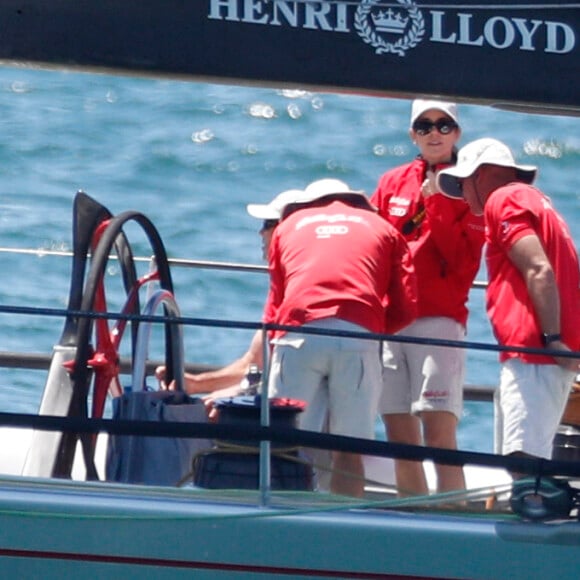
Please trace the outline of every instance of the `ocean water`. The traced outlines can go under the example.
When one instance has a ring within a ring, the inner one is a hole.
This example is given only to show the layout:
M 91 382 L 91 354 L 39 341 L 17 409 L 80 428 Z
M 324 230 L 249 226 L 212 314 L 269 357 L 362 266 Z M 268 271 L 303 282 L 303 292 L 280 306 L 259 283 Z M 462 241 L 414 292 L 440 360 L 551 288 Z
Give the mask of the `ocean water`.
M 328 176 L 343 179 L 352 187 L 372 193 L 381 173 L 412 158 L 417 153 L 408 136 L 409 101 L 115 76 L 9 68 L 0 69 L 0 265 L 0 305 L 64 308 L 67 303 L 71 259 L 42 254 L 47 250 L 70 250 L 72 202 L 76 190 L 83 190 L 116 213 L 138 209 L 152 220 L 162 237 L 170 257 L 261 265 L 261 243 L 257 231 L 260 224 L 244 211 L 248 202 L 266 202 L 283 189 L 303 187 L 312 180 Z M 540 169 L 538 185 L 549 194 L 570 225 L 575 241 L 580 244 L 580 204 L 577 172 L 580 161 L 580 121 L 576 118 L 538 116 L 469 105 L 461 105 L 462 143 L 489 135 L 507 142 L 521 162 L 536 164 Z M 173 268 L 176 298 L 184 316 L 255 322 L 259 319 L 267 288 L 267 276 L 262 273 Z M 0 314 L 0 352 L 49 353 L 63 331 L 60 318 Z M 243 353 L 253 332 L 196 326 L 185 329 L 186 358 L 189 362 L 224 364 Z M 0 368 L 0 411 L 36 412 L 47 372 Z M 467 402 L 459 434 L 461 449 L 492 450 L 492 413 L 490 404 Z M 466 382 L 473 384 L 495 385 L 498 373 L 497 355 L 491 352 L 469 350 Z M 483 290 L 474 289 L 470 297 L 469 342 L 494 343 L 485 314 Z M 120 275 L 115 262 L 108 268 L 109 309 L 119 309 L 124 295 L 116 288 Z M 147 257 L 151 251 L 140 230 L 127 231 L 136 255 Z M 161 356 L 161 351 L 154 331 L 150 356 Z M 26 254 L 13 254 L 12 249 L 33 250 Z M 478 279 L 485 280 L 483 268 Z

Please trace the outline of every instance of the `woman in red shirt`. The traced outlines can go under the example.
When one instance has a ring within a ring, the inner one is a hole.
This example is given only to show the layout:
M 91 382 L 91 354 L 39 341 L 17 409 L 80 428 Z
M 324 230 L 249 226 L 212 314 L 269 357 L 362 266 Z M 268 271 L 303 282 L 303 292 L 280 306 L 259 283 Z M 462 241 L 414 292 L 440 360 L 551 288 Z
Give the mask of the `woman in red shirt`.
M 482 218 L 472 215 L 467 204 L 460 199 L 451 199 L 441 194 L 435 186 L 435 177 L 440 170 L 455 163 L 456 145 L 461 135 L 455 103 L 417 99 L 412 106 L 410 136 L 421 152 L 412 162 L 390 170 L 383 175 L 371 200 L 379 209 L 379 213 L 403 234 L 410 248 L 418 282 L 418 319 L 400 332 L 403 336 L 463 340 L 468 312 L 466 305 L 470 288 L 479 268 L 484 229 Z M 389 441 L 456 449 L 456 429 L 462 413 L 465 354 L 463 349 L 423 344 L 387 341 L 383 349 L 384 384 L 380 409 L 384 420 Z M 429 491 L 421 462 L 395 461 L 396 477 L 400 495 L 425 494 Z M 436 465 L 437 489 L 441 492 L 465 488 L 462 467 Z

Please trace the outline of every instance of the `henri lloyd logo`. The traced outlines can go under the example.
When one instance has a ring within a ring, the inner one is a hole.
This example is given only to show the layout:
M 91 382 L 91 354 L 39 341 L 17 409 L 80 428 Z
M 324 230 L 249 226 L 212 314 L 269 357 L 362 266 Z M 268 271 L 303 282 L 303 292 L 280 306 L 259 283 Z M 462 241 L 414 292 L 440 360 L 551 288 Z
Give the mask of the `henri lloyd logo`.
M 248 24 L 299 28 L 351 35 L 353 28 L 363 41 L 374 48 L 376 54 L 392 54 L 402 57 L 423 42 L 448 44 L 475 47 L 491 47 L 498 50 L 513 49 L 521 51 L 535 51 L 556 54 L 569 54 L 576 46 L 576 37 L 574 29 L 564 22 L 540 19 L 531 11 L 526 19 L 521 9 L 511 15 L 509 6 L 490 16 L 493 9 L 474 5 L 471 13 L 468 5 L 463 4 L 460 11 L 437 9 L 419 9 L 414 0 L 360 0 L 359 4 L 350 1 L 280 0 L 209 0 L 209 18 Z M 481 10 L 485 10 L 486 17 L 482 16 Z
M 429 42 L 472 46 L 481 46 L 488 45 L 496 49 L 507 49 L 512 47 L 527 51 L 542 50 L 547 53 L 564 54 L 573 50 L 576 44 L 574 29 L 564 23 L 499 15 L 488 18 L 479 28 L 474 21 L 474 13 L 460 12 L 455 15 L 439 10 L 430 10 L 425 13 L 430 26 Z M 425 18 L 413 0 L 397 0 L 400 9 L 380 8 L 385 5 L 384 0 L 362 0 L 354 15 L 354 27 L 364 41 L 374 47 L 377 54 L 391 53 L 403 56 L 422 41 L 426 32 Z
M 356 11 L 354 19 L 354 25 L 361 38 L 367 43 L 374 47 L 377 54 L 393 53 L 403 57 L 406 51 L 416 46 L 423 38 L 425 31 L 424 18 L 412 0 L 397 0 L 407 13 L 404 17 L 400 11 L 395 11 L 390 8 L 386 10 L 372 11 L 373 6 L 380 4 L 381 0 L 362 0 L 361 4 Z

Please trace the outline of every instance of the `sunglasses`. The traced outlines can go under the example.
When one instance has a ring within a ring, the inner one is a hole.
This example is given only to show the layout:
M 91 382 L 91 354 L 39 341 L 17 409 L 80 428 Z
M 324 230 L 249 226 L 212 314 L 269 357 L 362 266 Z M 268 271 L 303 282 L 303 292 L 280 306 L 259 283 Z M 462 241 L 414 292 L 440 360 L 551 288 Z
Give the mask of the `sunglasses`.
M 440 119 L 434 122 L 427 120 L 418 120 L 413 123 L 412 128 L 418 135 L 423 136 L 430 134 L 433 129 L 436 128 L 440 134 L 446 135 L 458 128 L 458 124 L 450 119 Z
M 279 221 L 280 220 L 272 219 L 267 219 L 265 220 L 264 220 L 260 231 L 266 230 L 274 228 L 278 225 Z

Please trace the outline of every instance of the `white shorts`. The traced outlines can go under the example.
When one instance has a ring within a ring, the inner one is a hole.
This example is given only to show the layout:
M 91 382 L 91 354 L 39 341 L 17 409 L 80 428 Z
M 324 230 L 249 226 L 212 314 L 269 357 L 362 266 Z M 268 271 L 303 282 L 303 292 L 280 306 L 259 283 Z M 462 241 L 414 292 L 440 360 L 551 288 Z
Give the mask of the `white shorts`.
M 306 410 L 298 415 L 299 428 L 321 432 L 328 416 L 328 431 L 333 434 L 374 439 L 378 399 L 381 391 L 381 374 L 380 343 L 372 340 L 294 333 L 294 332 L 274 341 L 269 380 L 269 396 L 300 399 L 307 403 Z M 332 318 L 320 320 L 306 325 L 311 327 L 359 332 L 369 332 L 362 327 L 342 320 Z
M 512 358 L 502 364 L 499 389 L 495 392 L 494 407 L 495 452 L 504 455 L 520 451 L 533 456 L 550 459 L 552 455 L 553 439 L 556 433 L 569 396 L 570 390 L 576 376 L 574 372 L 565 370 L 557 365 L 524 363 L 519 358 Z
M 390 341 L 383 344 L 383 388 L 379 405 L 380 414 L 419 413 L 426 411 L 447 411 L 452 413 L 460 420 L 463 409 L 463 386 L 465 375 L 465 349 L 428 344 L 406 343 Z M 398 335 L 419 338 L 433 338 L 457 341 L 465 340 L 465 326 L 450 318 L 444 317 L 425 317 L 417 320 L 401 331 Z

